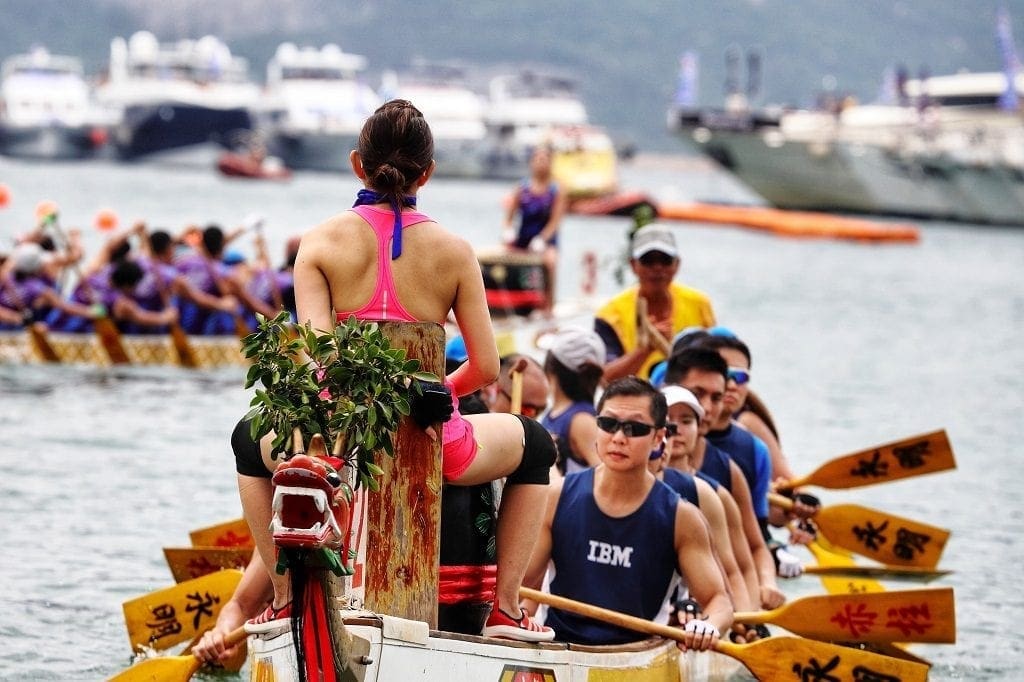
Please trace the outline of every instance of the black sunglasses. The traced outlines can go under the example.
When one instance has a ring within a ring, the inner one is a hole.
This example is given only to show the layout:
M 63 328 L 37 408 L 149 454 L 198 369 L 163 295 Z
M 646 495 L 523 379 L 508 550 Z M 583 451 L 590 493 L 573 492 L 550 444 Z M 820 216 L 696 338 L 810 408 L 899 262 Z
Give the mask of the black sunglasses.
M 654 425 L 636 421 L 621 421 L 609 416 L 597 416 L 596 421 L 598 428 L 607 433 L 614 434 L 621 429 L 627 438 L 647 436 L 656 428 Z

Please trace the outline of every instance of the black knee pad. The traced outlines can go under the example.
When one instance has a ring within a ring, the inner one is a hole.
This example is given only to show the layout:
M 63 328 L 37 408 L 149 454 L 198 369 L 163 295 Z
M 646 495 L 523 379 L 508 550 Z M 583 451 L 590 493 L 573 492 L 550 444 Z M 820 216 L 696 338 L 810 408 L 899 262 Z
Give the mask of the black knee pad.
M 235 456 L 237 473 L 249 476 L 270 478 L 272 474 L 265 466 L 260 450 L 259 443 L 251 438 L 250 431 L 251 420 L 243 417 L 235 427 L 231 435 L 231 446 Z
M 556 450 L 553 438 L 549 432 L 535 420 L 520 415 L 516 415 L 522 423 L 524 431 L 524 449 L 522 459 L 518 467 L 507 478 L 506 485 L 520 484 L 548 485 L 550 468 L 554 464 L 556 457 Z

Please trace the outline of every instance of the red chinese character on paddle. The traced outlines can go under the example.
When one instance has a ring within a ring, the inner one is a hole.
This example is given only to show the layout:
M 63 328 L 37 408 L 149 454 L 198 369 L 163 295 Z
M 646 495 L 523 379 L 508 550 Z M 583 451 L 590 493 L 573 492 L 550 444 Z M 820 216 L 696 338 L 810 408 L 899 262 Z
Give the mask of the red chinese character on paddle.
M 830 620 L 830 622 L 835 622 L 841 627 L 849 631 L 854 638 L 858 638 L 862 635 L 871 631 L 878 616 L 878 612 L 867 611 L 867 604 L 861 603 L 854 608 L 851 604 L 845 604 L 842 610 L 835 614 Z
M 911 606 L 889 609 L 887 613 L 888 618 L 885 627 L 897 628 L 905 637 L 913 633 L 922 634 L 933 626 L 927 603 L 917 606 Z

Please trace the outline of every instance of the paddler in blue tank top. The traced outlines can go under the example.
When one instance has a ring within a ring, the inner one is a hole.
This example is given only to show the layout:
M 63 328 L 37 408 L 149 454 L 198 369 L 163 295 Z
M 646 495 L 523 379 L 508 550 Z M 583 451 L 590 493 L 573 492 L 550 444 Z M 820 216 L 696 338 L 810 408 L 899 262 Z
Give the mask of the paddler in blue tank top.
M 712 478 L 696 470 L 668 466 L 669 461 L 688 457 L 696 447 L 704 411 L 694 394 L 679 386 L 670 386 L 660 389 L 666 398 L 668 410 L 666 443 L 662 451 L 653 453 L 648 467 L 660 480 L 696 506 L 708 522 L 713 548 L 719 560 L 736 609 L 740 611 L 759 610 L 758 587 L 751 557 L 742 539 L 742 528 L 738 510 L 727 489 Z M 746 551 L 743 568 L 737 558 L 734 546 Z M 727 502 L 735 509 L 732 525 L 726 507 Z
M 734 608 L 712 550 L 708 531 L 699 511 L 657 480 L 647 467 L 650 452 L 661 444 L 665 436 L 666 398 L 645 380 L 629 377 L 610 383 L 599 401 L 597 449 L 601 465 L 572 475 L 551 486 L 544 521 L 524 584 L 539 588 L 550 560 L 554 574 L 549 586 L 551 593 L 662 623 L 668 622 L 668 599 L 681 575 L 691 596 L 701 605 L 704 617 L 685 623 L 686 648 L 705 650 L 713 648 L 722 633 L 730 627 Z M 553 608 L 548 610 L 546 623 L 555 630 L 557 640 L 587 644 L 611 644 L 635 641 L 644 636 L 622 628 Z
M 718 420 L 722 408 L 728 368 L 724 360 L 713 350 L 688 347 L 672 354 L 669 360 L 665 378 L 666 385 L 679 385 L 691 391 L 697 398 L 707 417 L 701 422 L 697 451 L 694 457 L 700 469 L 728 487 L 740 509 L 744 534 L 755 564 L 762 608 L 768 609 L 780 606 L 785 600 L 785 595 L 779 590 L 776 580 L 776 569 L 755 514 L 749 486 L 739 466 L 724 453 L 707 442 L 706 436 L 712 423 Z M 724 463 L 725 473 L 711 473 L 708 462 Z
M 507 201 L 508 210 L 506 215 L 504 241 L 511 248 L 523 251 L 530 251 L 541 255 L 546 273 L 545 291 L 546 301 L 544 311 L 550 315 L 553 309 L 558 254 L 557 245 L 559 227 L 567 206 L 567 199 L 552 177 L 552 152 L 547 146 L 539 146 L 533 152 L 530 159 L 530 177 L 522 182 Z M 521 217 L 518 230 L 512 229 L 517 213 Z
M 552 391 L 553 405 L 540 421 L 555 439 L 558 454 L 557 467 L 563 475 L 580 471 L 599 463 L 595 446 L 597 431 L 594 399 L 602 374 L 605 357 L 604 343 L 594 331 L 580 327 L 567 327 L 558 332 L 545 360 L 544 367 Z

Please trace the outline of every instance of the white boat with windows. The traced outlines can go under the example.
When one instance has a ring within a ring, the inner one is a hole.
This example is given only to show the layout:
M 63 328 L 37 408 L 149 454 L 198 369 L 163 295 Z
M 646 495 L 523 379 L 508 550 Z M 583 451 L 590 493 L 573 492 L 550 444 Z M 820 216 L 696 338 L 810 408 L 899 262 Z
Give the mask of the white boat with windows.
M 130 160 L 153 157 L 211 165 L 222 150 L 236 147 L 253 129 L 251 110 L 257 102 L 259 87 L 248 78 L 248 60 L 233 55 L 228 47 L 214 36 L 162 44 L 149 32 L 139 31 L 127 41 L 120 37 L 112 39 L 107 79 L 96 88 L 96 96 L 112 121 L 112 141 L 120 158 Z
M 588 115 L 584 104 L 578 95 L 575 81 L 569 77 L 527 69 L 492 77 L 489 84 L 489 101 L 486 119 L 489 140 L 486 161 L 486 172 L 489 177 L 507 179 L 519 179 L 527 176 L 529 157 L 535 147 L 544 142 L 553 129 L 588 125 Z
M 354 148 L 363 122 L 381 103 L 380 96 L 359 76 L 366 68 L 366 57 L 344 52 L 335 44 L 327 44 L 321 48 L 307 47 L 299 48 L 291 43 L 282 43 L 267 66 L 266 93 L 260 107 L 260 129 L 265 138 L 269 153 L 281 159 L 288 168 L 328 171 L 343 171 L 349 169 L 349 152 Z
M 484 159 L 487 147 L 487 128 L 485 124 L 487 100 L 470 87 L 467 71 L 459 65 L 438 63 L 416 62 L 409 71 L 399 73 L 389 72 L 382 77 L 381 93 L 384 99 L 401 98 L 411 101 L 424 115 L 429 122 L 434 140 L 435 176 L 479 178 L 485 173 Z
M 84 74 L 81 60 L 75 57 L 51 54 L 45 47 L 37 46 L 28 53 L 8 57 L 0 67 L 0 153 L 8 156 L 48 160 L 92 157 L 105 142 L 105 132 L 100 124 Z

